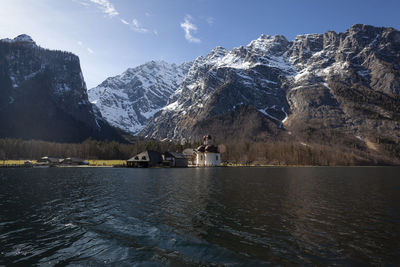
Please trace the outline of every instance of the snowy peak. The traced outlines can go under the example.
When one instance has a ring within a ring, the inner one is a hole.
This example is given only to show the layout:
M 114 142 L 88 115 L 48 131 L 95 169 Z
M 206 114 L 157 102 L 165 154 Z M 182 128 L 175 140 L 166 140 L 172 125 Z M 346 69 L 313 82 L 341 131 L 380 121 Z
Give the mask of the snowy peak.
M 226 49 L 220 46 L 218 46 L 210 52 L 206 57 L 206 60 L 210 63 L 216 62 L 218 60 L 222 58 L 227 55 L 229 51 Z
M 262 35 L 257 39 L 252 41 L 246 46 L 241 46 L 233 49 L 229 52 L 225 50 L 224 53 L 219 53 L 215 60 L 213 62 L 216 68 L 230 68 L 246 70 L 253 68 L 260 65 L 272 67 L 280 68 L 289 73 L 293 72 L 293 69 L 287 63 L 285 54 L 290 46 L 291 43 L 282 35 L 277 35 L 273 36 L 267 35 Z
M 254 51 L 262 51 L 262 53 L 281 54 L 283 54 L 287 49 L 290 44 L 290 42 L 282 35 L 273 35 L 275 36 L 266 35 L 262 34 L 259 38 L 250 42 L 246 47 Z
M 293 41 L 289 41 L 282 35 L 262 35 L 248 44 L 228 50 L 219 46 L 206 55 L 197 57 L 193 62 L 180 65 L 170 64 L 163 61 L 153 61 L 128 70 L 119 76 L 108 79 L 98 87 L 89 91 L 92 100 L 111 124 L 139 135 L 163 139 L 191 138 L 198 122 L 206 121 L 214 116 L 235 112 L 245 106 L 250 106 L 281 128 L 293 122 L 291 114 L 318 107 L 320 103 L 337 108 L 338 103 L 335 99 L 333 88 L 330 82 L 336 79 L 341 82 L 356 81 L 367 86 L 374 86 L 374 90 L 396 94 L 400 89 L 396 76 L 381 72 L 388 60 L 392 63 L 398 52 L 400 45 L 400 33 L 392 28 L 378 28 L 366 25 L 355 25 L 342 34 L 331 31 L 321 34 L 308 34 L 298 35 Z M 392 70 L 398 72 L 398 59 Z M 316 102 L 313 106 L 306 104 Z M 312 115 L 319 113 L 314 110 Z
M 377 91 L 398 92 L 398 84 L 394 76 L 387 76 L 381 72 L 384 65 L 381 61 L 398 54 L 400 39 L 400 32 L 390 28 L 378 28 L 366 25 L 355 25 L 343 34 L 330 31 L 323 34 L 306 34 L 297 36 L 293 41 L 288 41 L 283 35 L 262 35 L 245 46 L 240 46 L 229 51 L 219 46 L 207 55 L 196 59 L 181 86 L 170 99 L 167 105 L 139 134 L 156 138 L 190 138 L 194 131 L 197 122 L 207 120 L 213 116 L 226 114 L 242 106 L 250 105 L 281 127 L 291 121 L 289 114 L 299 111 L 311 109 L 307 103 L 313 101 L 310 86 L 318 91 L 317 103 L 331 104 L 335 109 L 337 104 L 329 82 L 334 79 L 345 80 L 360 79 L 356 82 L 371 82 Z
M 120 75 L 108 78 L 98 86 L 88 91 L 90 101 L 98 107 L 102 114 L 110 124 L 123 129 L 133 134 L 141 130 L 150 118 L 163 107 L 165 106 L 170 96 L 177 90 L 187 73 L 192 64 L 190 63 L 183 63 L 179 65 L 174 64 L 170 64 L 164 61 L 151 61 L 136 67 L 128 69 Z

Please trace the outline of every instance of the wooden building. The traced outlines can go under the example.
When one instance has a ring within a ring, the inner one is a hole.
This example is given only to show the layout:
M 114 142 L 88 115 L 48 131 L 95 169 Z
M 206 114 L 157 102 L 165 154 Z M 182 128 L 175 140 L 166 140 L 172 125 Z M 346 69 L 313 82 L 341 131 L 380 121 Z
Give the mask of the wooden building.
M 165 152 L 164 155 L 164 162 L 167 164 L 164 164 L 170 167 L 188 167 L 188 160 L 186 156 L 184 154 L 176 152 Z
M 39 159 L 35 165 L 38 166 L 55 166 L 60 164 L 62 159 L 61 158 L 53 157 L 47 157 L 47 156 Z
M 61 161 L 61 164 L 66 165 L 89 165 L 89 162 L 83 160 L 83 159 L 72 157 L 68 157 L 70 158 L 66 158 Z
M 184 154 L 188 161 L 188 165 L 190 166 L 194 166 L 196 164 L 196 160 L 197 150 L 192 148 L 188 148 L 184 149 L 182 153 Z
M 160 153 L 156 151 L 147 150 L 127 160 L 127 167 L 153 167 L 162 166 L 163 160 L 161 153 Z

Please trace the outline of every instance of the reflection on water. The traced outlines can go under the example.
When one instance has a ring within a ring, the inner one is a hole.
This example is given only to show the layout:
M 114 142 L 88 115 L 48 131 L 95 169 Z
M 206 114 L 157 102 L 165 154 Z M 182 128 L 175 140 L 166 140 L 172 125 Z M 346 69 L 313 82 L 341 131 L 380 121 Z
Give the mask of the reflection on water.
M 51 169 L 2 169 L 0 173 L 0 265 L 59 264 L 101 265 L 111 263 L 118 265 L 142 264 L 191 266 L 221 264 L 234 264 L 259 265 L 263 264 L 358 265 L 372 264 L 376 265 L 400 263 L 400 181 L 398 177 L 399 168 L 209 168 L 187 169 L 117 169 L 83 168 Z

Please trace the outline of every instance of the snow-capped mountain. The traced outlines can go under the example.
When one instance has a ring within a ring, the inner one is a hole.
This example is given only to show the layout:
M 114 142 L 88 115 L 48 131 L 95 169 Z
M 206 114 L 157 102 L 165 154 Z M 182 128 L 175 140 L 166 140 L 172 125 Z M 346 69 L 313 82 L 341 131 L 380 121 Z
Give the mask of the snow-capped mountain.
M 47 50 L 37 46 L 30 36 L 24 34 L 12 39 L 0 39 L 0 126 L 0 137 L 26 138 L 68 142 L 79 142 L 91 137 L 99 139 L 109 139 L 122 140 L 116 130 L 108 125 L 99 113 L 94 112 L 91 104 L 88 100 L 87 91 L 80 66 L 79 58 L 75 55 L 67 52 Z
M 262 35 L 247 45 L 229 51 L 219 46 L 206 56 L 197 58 L 179 88 L 161 111 L 153 117 L 140 134 L 146 136 L 161 139 L 197 139 L 203 132 L 209 132 L 222 138 L 232 132 L 232 127 L 238 120 L 245 124 L 236 133 L 247 132 L 246 138 L 252 138 L 264 133 L 277 134 L 296 134 L 305 138 L 310 138 L 314 135 L 318 139 L 341 135 L 343 140 L 347 138 L 356 139 L 362 143 L 384 135 L 398 141 L 399 133 L 400 53 L 400 32 L 392 28 L 381 28 L 365 25 L 355 25 L 342 34 L 331 31 L 324 34 L 309 34 L 297 36 L 292 42 L 281 36 L 272 36 Z M 251 112 L 258 111 L 258 115 L 254 114 L 252 124 L 246 122 L 243 108 Z M 286 129 L 277 132 L 271 127 L 271 123 L 275 124 L 277 129 Z M 265 122 L 265 118 L 269 120 L 269 124 Z
M 187 73 L 192 63 L 185 63 L 178 65 L 169 63 L 162 61 L 152 61 L 134 68 L 130 68 L 120 75 L 106 79 L 105 81 L 98 86 L 89 90 L 88 93 L 90 101 L 97 106 L 103 116 L 111 124 L 133 134 L 137 134 L 147 123 L 153 115 L 166 105 L 167 101 L 180 85 Z
M 395 143 L 400 141 L 400 32 L 394 29 L 357 24 L 341 34 L 331 31 L 321 34 L 298 35 L 292 42 L 280 35 L 273 36 L 263 35 L 244 46 L 229 50 L 218 46 L 207 55 L 196 58 L 192 63 L 172 68 L 166 63 L 160 64 L 167 67 L 149 68 L 146 64 L 116 77 L 107 79 L 104 83 L 89 93 L 103 115 L 114 125 L 146 137 L 179 140 L 183 138 L 194 141 L 205 133 L 209 133 L 221 139 L 250 139 L 255 140 L 295 138 L 314 142 L 352 144 L 361 148 L 365 147 L 374 140 L 388 140 Z M 158 88 L 155 92 L 149 88 Z
M 190 139 L 195 124 L 212 116 L 220 115 L 236 109 L 242 106 L 252 105 L 262 114 L 270 119 L 279 126 L 287 117 L 288 104 L 285 98 L 285 91 L 281 89 L 285 81 L 284 77 L 295 75 L 296 70 L 287 60 L 287 51 L 291 43 L 285 37 L 261 35 L 258 39 L 251 42 L 246 46 L 242 46 L 229 51 L 221 47 L 217 47 L 206 56 L 197 58 L 193 64 L 181 86 L 170 100 L 167 106 L 163 108 L 161 114 L 147 125 L 141 133 L 149 137 L 174 139 L 186 137 Z

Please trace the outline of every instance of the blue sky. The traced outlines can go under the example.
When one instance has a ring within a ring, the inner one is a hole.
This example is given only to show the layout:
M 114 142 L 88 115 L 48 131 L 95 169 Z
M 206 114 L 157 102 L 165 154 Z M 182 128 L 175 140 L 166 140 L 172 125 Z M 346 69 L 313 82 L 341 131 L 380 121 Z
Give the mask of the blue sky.
M 342 32 L 354 24 L 359 23 L 391 27 L 400 29 L 400 0 L 363 1 L 283 0 L 250 0 L 244 1 L 228 0 L 65 0 L 1 0 L 0 17 L 0 38 L 12 38 L 22 33 L 29 34 L 41 47 L 70 51 L 80 56 L 83 72 L 88 88 L 94 87 L 108 77 L 120 74 L 129 67 L 133 67 L 151 60 L 163 60 L 176 63 L 193 60 L 198 56 L 207 54 L 211 50 L 219 45 L 229 49 L 248 43 L 262 34 L 282 34 L 291 41 L 297 34 L 312 33 L 321 33 L 331 30 Z

